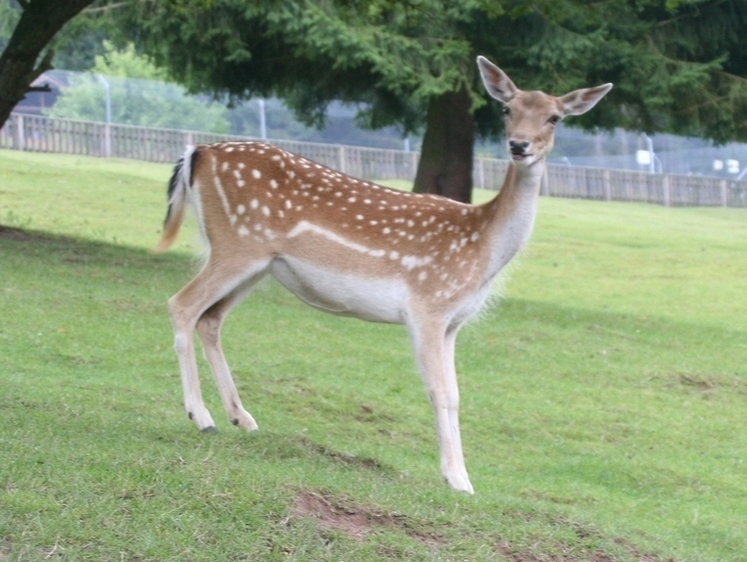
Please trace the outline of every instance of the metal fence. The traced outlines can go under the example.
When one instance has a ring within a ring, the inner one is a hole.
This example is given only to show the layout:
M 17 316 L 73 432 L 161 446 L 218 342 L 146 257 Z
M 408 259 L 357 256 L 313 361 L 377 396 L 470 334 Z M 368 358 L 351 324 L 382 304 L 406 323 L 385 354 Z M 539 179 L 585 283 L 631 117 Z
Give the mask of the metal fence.
M 0 132 L 0 147 L 28 151 L 69 153 L 95 156 L 129 158 L 158 162 L 175 162 L 183 152 L 185 145 L 232 140 L 256 140 L 241 136 L 79 121 L 13 113 Z M 542 190 L 543 195 L 587 199 L 646 202 L 670 206 L 702 206 L 747 207 L 747 181 L 735 181 L 703 176 L 667 174 L 549 164 Z M 282 140 L 271 140 L 275 145 L 353 176 L 369 180 L 399 179 L 413 181 L 417 169 L 419 154 L 415 152 Z M 509 162 L 503 159 L 476 158 L 473 165 L 475 187 L 493 190 L 500 190 Z

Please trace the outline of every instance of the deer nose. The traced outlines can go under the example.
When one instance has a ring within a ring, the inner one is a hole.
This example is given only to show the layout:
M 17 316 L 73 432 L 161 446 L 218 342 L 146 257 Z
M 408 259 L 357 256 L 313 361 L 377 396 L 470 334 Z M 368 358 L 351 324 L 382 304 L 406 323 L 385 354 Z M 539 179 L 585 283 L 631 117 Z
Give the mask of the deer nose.
M 509 140 L 509 146 L 511 153 L 516 154 L 523 154 L 529 146 L 531 144 L 527 141 L 521 141 Z

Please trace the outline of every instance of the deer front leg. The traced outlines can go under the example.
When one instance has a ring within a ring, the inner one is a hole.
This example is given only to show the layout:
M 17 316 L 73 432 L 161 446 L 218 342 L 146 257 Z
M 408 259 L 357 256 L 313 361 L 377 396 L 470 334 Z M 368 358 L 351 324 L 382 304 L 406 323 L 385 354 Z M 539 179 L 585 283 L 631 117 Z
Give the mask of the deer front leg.
M 455 367 L 455 347 L 458 328 L 451 328 L 446 331 L 444 342 L 444 365 L 446 372 L 447 395 L 449 396 L 448 412 L 449 416 L 449 426 L 455 446 L 454 446 L 457 457 L 457 464 L 462 467 L 465 479 L 469 482 L 466 470 L 461 439 L 459 419 L 459 411 L 460 397 L 459 393 L 457 375 Z M 471 486 L 468 492 L 473 493 Z
M 225 318 L 232 307 L 249 290 L 248 288 L 241 294 L 232 294 L 211 306 L 200 318 L 197 324 L 197 330 L 203 343 L 204 353 L 213 373 L 223 405 L 230 421 L 234 425 L 250 431 L 257 430 L 258 426 L 253 417 L 244 409 L 224 355 L 220 341 L 220 329 Z
M 447 332 L 436 319 L 429 319 L 420 323 L 414 323 L 409 327 L 418 366 L 434 411 L 439 443 L 441 471 L 447 482 L 453 489 L 471 494 L 474 492 L 467 473 L 462 453 L 458 419 L 459 397 L 453 361 L 453 347 L 456 331 Z

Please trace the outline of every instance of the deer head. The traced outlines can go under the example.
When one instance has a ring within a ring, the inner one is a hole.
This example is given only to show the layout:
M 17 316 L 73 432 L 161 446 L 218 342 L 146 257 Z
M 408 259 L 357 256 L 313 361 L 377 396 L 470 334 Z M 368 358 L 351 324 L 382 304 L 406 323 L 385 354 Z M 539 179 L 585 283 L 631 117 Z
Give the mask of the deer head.
M 477 59 L 478 67 L 486 89 L 491 96 L 504 104 L 503 113 L 505 124 L 507 148 L 512 162 L 518 166 L 529 166 L 546 157 L 553 148 L 556 125 L 568 115 L 580 115 L 592 109 L 602 97 L 609 92 L 612 87 L 610 83 L 592 88 L 579 89 L 560 97 L 556 97 L 540 91 L 523 91 L 518 89 L 507 75 L 498 67 L 480 55 Z

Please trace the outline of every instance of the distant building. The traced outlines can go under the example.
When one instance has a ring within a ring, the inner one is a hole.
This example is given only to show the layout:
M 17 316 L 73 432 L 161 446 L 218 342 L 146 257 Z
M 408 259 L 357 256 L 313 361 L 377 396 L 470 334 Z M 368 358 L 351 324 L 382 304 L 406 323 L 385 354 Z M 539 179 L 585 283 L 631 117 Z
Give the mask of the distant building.
M 48 84 L 50 92 L 30 92 L 26 94 L 25 99 L 22 100 L 15 106 L 14 111 L 26 114 L 42 115 L 45 109 L 52 107 L 60 93 L 60 88 L 68 85 L 61 76 L 55 76 L 49 72 L 45 72 L 38 77 L 31 85 L 37 88 Z

